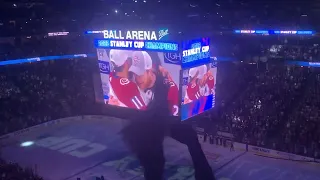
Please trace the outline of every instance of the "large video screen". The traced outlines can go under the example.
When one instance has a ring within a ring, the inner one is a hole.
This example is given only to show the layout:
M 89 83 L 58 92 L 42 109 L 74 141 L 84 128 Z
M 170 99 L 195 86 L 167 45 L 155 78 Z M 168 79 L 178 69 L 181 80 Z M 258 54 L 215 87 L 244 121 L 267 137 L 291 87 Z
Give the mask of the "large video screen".
M 180 113 L 179 104 L 179 87 L 180 65 L 173 61 L 167 61 L 163 52 L 138 51 L 115 49 L 97 49 L 101 80 L 105 103 L 110 105 L 135 109 L 140 110 L 145 110 L 153 103 L 155 103 L 155 97 L 157 93 L 165 93 L 167 103 L 171 112 L 170 115 L 178 116 Z M 166 87 L 164 90 L 156 89 L 156 87 Z
M 201 113 L 214 107 L 215 105 L 215 89 L 217 70 L 217 66 L 213 63 L 207 63 L 209 64 L 202 65 L 195 67 L 183 70 L 182 98 L 181 115 L 181 119 L 184 120 Z

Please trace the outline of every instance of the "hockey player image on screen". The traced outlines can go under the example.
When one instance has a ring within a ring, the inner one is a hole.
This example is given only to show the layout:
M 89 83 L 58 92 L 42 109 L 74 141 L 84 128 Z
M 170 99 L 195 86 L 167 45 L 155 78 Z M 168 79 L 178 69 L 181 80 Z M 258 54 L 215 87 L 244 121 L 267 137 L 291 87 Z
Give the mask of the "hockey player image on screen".
M 211 70 L 210 64 L 208 65 L 203 65 L 198 68 L 200 73 L 204 75 L 202 77 L 199 81 L 200 92 L 201 96 L 209 96 L 209 95 L 214 93 L 214 88 L 215 80 L 213 74 Z
M 142 110 L 146 109 L 146 106 L 137 85 L 133 82 L 129 80 L 129 69 L 132 63 L 132 51 L 122 50 L 116 50 L 112 49 L 109 53 L 109 57 L 113 67 L 110 76 L 109 81 L 110 79 L 110 85 L 109 104 L 123 107 L 127 107 L 135 109 Z
M 187 119 L 193 116 L 201 113 L 214 107 L 215 97 L 215 80 L 217 69 L 211 66 L 213 64 L 207 64 L 188 69 L 184 72 L 185 84 L 186 88 L 184 92 L 184 98 L 181 115 L 182 119 L 183 120 Z
M 210 70 L 212 69 L 210 64 L 208 67 L 208 70 L 204 77 L 204 82 L 205 86 L 207 86 L 209 91 L 207 95 L 205 96 L 208 96 L 210 94 L 215 94 L 215 77 L 212 71 Z
M 189 82 L 187 86 L 185 95 L 184 100 L 184 104 L 190 103 L 191 102 L 195 100 L 198 100 L 201 96 L 200 82 L 202 79 L 204 74 L 203 71 L 202 66 L 198 67 L 190 68 L 189 71 Z
M 177 116 L 179 113 L 179 101 L 178 99 L 179 95 L 179 91 L 178 87 L 174 82 L 171 77 L 169 72 L 164 68 L 160 65 L 159 60 L 156 64 L 156 60 L 151 58 L 151 57 L 147 52 L 143 51 L 134 51 L 132 57 L 132 64 L 128 71 L 133 72 L 133 78 L 140 90 L 143 95 L 145 104 L 148 105 L 153 100 L 155 91 L 154 86 L 157 80 L 163 79 L 164 85 L 168 86 L 168 92 L 163 92 L 167 94 L 167 99 L 172 115 Z

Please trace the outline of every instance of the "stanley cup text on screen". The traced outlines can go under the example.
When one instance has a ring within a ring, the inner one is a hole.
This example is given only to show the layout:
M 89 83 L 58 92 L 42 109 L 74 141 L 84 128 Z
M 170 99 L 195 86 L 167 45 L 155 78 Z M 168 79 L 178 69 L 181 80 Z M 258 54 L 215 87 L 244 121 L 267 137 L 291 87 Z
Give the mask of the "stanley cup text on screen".
M 106 39 L 117 39 L 136 40 L 161 40 L 161 39 L 169 34 L 168 29 L 162 29 L 158 31 L 158 33 L 155 31 L 130 31 L 112 30 L 104 30 L 103 32 L 105 40 Z

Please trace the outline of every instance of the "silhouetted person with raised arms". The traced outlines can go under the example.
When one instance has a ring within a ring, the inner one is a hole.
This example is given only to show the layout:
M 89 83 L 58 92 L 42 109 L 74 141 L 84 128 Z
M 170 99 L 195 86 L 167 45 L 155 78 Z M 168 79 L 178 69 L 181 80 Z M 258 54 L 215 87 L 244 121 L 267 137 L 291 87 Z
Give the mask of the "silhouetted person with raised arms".
M 165 160 L 164 156 L 163 145 L 164 137 L 169 136 L 182 143 L 187 145 L 192 158 L 195 170 L 195 178 L 198 180 L 213 180 L 215 179 L 211 168 L 203 152 L 196 133 L 190 125 L 184 124 L 176 120 L 175 117 L 170 116 L 171 112 L 169 108 L 167 99 L 168 85 L 164 83 L 164 77 L 158 72 L 157 78 L 153 101 L 149 104 L 146 112 L 142 112 L 140 117 L 136 117 L 136 119 L 132 120 L 128 126 L 122 130 L 124 140 L 132 151 L 137 157 L 144 168 L 144 176 L 146 180 L 162 180 L 164 171 Z

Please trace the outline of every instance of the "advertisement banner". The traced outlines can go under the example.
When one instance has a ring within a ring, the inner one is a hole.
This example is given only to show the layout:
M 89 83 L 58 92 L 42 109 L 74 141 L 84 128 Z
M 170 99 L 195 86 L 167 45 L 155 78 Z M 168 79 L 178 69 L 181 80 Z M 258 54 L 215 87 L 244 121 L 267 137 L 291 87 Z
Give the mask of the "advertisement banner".
M 164 52 L 133 51 L 129 50 L 110 49 L 98 49 L 101 56 L 98 60 L 110 63 L 109 64 L 109 68 L 101 68 L 100 63 L 100 72 L 104 95 L 104 99 L 105 103 L 110 105 L 135 109 L 140 110 L 146 110 L 148 106 L 157 105 L 159 101 L 166 99 L 165 103 L 169 106 L 170 115 L 178 116 L 180 112 L 179 105 L 179 85 L 180 65 L 165 60 Z
M 258 147 L 256 146 L 250 146 L 249 144 L 249 151 L 267 157 L 283 159 L 287 160 L 300 161 L 311 162 L 315 162 L 315 160 L 314 158 L 302 156 L 290 153 L 283 152 L 270 149 Z
M 289 153 L 278 151 L 274 151 L 276 156 L 280 157 L 278 158 L 289 159 L 294 159 L 293 155 L 294 157 L 294 155 Z
M 313 62 L 299 61 L 286 61 L 286 64 L 293 65 L 301 66 L 312 67 L 320 67 L 320 62 Z
M 108 101 L 109 97 L 109 93 L 110 89 L 109 84 L 110 64 L 110 60 L 106 50 L 104 49 L 97 49 L 97 54 L 99 69 L 100 73 L 101 85 L 102 83 L 103 98 L 105 103 Z
M 181 58 L 181 53 L 175 52 L 171 53 L 164 53 L 164 62 L 167 63 L 181 65 L 182 57 Z
M 47 36 L 65 36 L 69 34 L 69 32 L 52 32 L 47 34 L 49 35 Z
M 182 98 L 181 115 L 181 120 L 185 120 L 191 117 L 204 112 L 214 107 L 215 105 L 215 89 L 217 70 L 217 66 L 212 63 L 207 64 L 183 70 Z
M 290 157 L 290 160 L 300 161 L 313 162 L 314 162 L 315 159 L 310 157 L 308 157 L 297 155 L 292 154 Z
M 121 29 L 115 30 L 105 30 L 102 32 L 104 37 L 104 39 L 112 39 L 131 40 L 151 40 L 156 41 L 163 40 L 167 40 L 169 35 L 169 29 L 167 28 L 160 28 L 162 29 L 154 30 L 119 30 Z
M 269 153 L 270 155 L 272 150 L 264 148 L 253 146 L 249 146 L 249 151 L 257 153 L 264 153 L 269 155 Z

